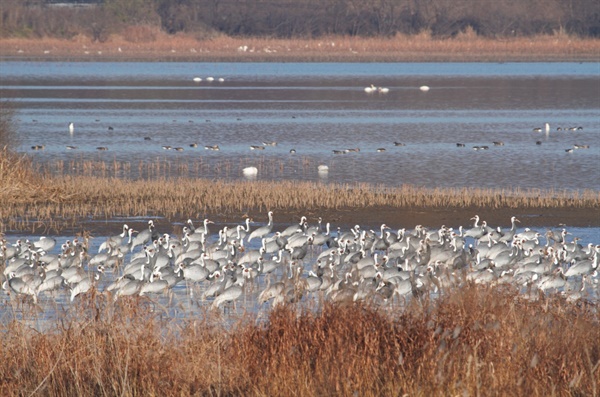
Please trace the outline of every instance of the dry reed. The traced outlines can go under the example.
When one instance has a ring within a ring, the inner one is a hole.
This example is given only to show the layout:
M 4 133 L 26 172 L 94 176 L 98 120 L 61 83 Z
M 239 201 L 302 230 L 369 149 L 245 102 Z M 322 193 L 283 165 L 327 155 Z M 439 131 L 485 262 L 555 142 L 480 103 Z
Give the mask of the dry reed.
M 395 188 L 362 184 L 334 184 L 326 185 L 310 182 L 284 181 L 279 182 L 207 180 L 186 178 L 135 181 L 112 178 L 82 177 L 46 177 L 35 187 L 23 187 L 25 178 L 3 179 L 0 185 L 0 219 L 5 229 L 30 229 L 33 222 L 44 222 L 47 227 L 58 228 L 76 224 L 79 219 L 107 219 L 115 217 L 141 217 L 160 216 L 172 221 L 190 217 L 201 217 L 205 214 L 242 214 L 250 211 L 261 212 L 268 210 L 328 210 L 388 207 L 401 209 L 428 208 L 557 209 L 600 209 L 600 192 L 592 191 L 575 192 L 531 189 L 527 190 L 517 189 L 511 190 L 464 188 L 429 189 L 407 185 Z M 22 194 L 25 189 L 28 194 Z
M 146 395 L 255 395 L 286 396 L 359 395 L 363 396 L 432 395 L 597 395 L 600 376 L 600 330 L 597 309 L 586 304 L 572 305 L 559 298 L 525 301 L 512 289 L 482 288 L 468 285 L 435 300 L 413 301 L 405 310 L 363 305 L 325 305 L 322 311 L 285 307 L 272 311 L 264 322 L 252 322 L 253 315 L 231 326 L 215 321 L 211 313 L 205 318 L 169 319 L 149 300 L 141 298 L 113 302 L 101 294 L 92 295 L 72 306 L 44 332 L 39 332 L 5 313 L 0 328 L 3 337 L 0 342 L 0 394 L 7 396 L 40 394 L 50 396 L 74 395 L 121 396 Z M 15 310 L 27 310 L 27 305 L 14 301 Z

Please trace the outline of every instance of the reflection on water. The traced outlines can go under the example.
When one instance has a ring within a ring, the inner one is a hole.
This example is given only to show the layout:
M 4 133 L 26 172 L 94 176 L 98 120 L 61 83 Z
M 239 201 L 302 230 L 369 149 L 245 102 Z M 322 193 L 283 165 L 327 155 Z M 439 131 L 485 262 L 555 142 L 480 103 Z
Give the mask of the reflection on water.
M 210 178 L 244 178 L 243 168 L 258 167 L 257 180 L 295 179 L 336 182 L 363 182 L 393 186 L 408 184 L 429 187 L 473 187 L 565 189 L 600 189 L 600 133 L 600 79 L 592 64 L 307 64 L 106 64 L 72 63 L 63 64 L 9 63 L 3 65 L 2 97 L 13 99 L 18 106 L 19 151 L 29 153 L 40 167 L 59 173 L 77 173 L 87 160 L 105 164 L 104 169 L 130 178 L 145 178 L 144 169 L 167 163 L 171 173 Z M 196 83 L 191 78 L 202 74 L 225 77 L 225 82 Z M 363 88 L 372 84 L 389 88 L 387 94 L 366 94 Z M 318 164 L 330 167 L 325 179 L 317 169 Z M 532 131 L 549 123 L 549 133 Z M 74 122 L 74 133 L 69 135 L 68 122 Z M 418 88 L 426 83 L 431 89 L 426 93 Z M 250 150 L 250 146 L 265 146 L 264 150 Z M 204 149 L 218 144 L 220 151 Z M 102 165 L 89 166 L 100 173 Z M 30 149 L 39 145 L 43 150 Z

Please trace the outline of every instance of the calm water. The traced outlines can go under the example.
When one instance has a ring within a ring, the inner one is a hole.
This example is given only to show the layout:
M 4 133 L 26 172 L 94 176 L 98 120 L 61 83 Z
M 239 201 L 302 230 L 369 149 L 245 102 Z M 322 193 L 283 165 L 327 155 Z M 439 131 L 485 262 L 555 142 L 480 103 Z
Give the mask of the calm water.
M 505 64 L 449 63 L 406 64 L 202 63 L 61 63 L 9 62 L 0 64 L 0 93 L 18 106 L 19 151 L 30 154 L 40 164 L 50 165 L 60 161 L 106 160 L 132 164 L 126 175 L 136 178 L 146 176 L 138 165 L 160 161 L 191 166 L 178 171 L 199 177 L 242 178 L 242 167 L 258 166 L 258 179 L 293 179 L 375 183 L 396 186 L 406 183 L 429 187 L 508 187 L 600 190 L 600 67 L 593 63 L 513 63 Z M 372 84 L 390 89 L 388 94 L 366 94 L 363 88 Z M 278 145 L 250 151 L 250 146 L 273 141 Z M 332 151 L 359 147 L 360 151 L 337 155 Z M 549 122 L 549 134 L 531 131 Z M 319 164 L 329 165 L 328 174 L 316 172 Z M 577 131 L 556 131 L 557 127 L 584 127 Z M 205 82 L 208 76 L 225 78 L 223 82 Z M 219 145 L 220 151 L 205 150 L 204 145 Z M 565 152 L 575 144 L 590 148 Z M 31 151 L 33 145 L 46 145 L 43 151 Z M 421 84 L 431 86 L 430 92 L 420 92 Z M 69 121 L 75 125 L 73 136 L 67 128 Z M 489 150 L 473 150 L 473 146 L 489 146 Z M 168 145 L 184 151 L 163 150 Z M 203 78 L 199 84 L 192 81 L 195 76 Z M 60 172 L 69 171 L 70 167 L 61 167 Z M 107 151 L 95 150 L 102 145 Z
M 242 167 L 258 166 L 258 179 L 295 179 L 340 182 L 365 182 L 395 186 L 407 183 L 427 187 L 460 187 L 600 189 L 600 67 L 593 63 L 427 64 L 173 63 L 61 63 L 9 62 L 0 64 L 0 91 L 2 99 L 9 99 L 18 106 L 17 125 L 20 142 L 18 150 L 31 155 L 37 164 L 59 172 L 72 172 L 72 165 L 91 160 L 131 164 L 122 174 L 135 178 L 148 176 L 138 164 L 174 164 L 173 171 L 208 178 L 242 178 Z M 197 302 L 206 284 L 200 285 L 191 300 L 183 283 L 174 288 L 174 304 L 166 305 L 167 297 L 156 298 L 167 306 L 171 317 L 183 317 L 202 312 L 207 305 Z M 47 320 L 68 306 L 68 293 L 64 291 L 39 297 L 44 311 L 32 326 L 43 329 Z M 571 237 L 580 237 L 583 244 L 600 242 L 599 228 L 570 228 Z M 256 302 L 256 289 L 243 305 L 252 312 L 262 313 Z M 363 88 L 372 84 L 390 89 L 388 94 L 368 94 Z M 305 260 L 305 270 L 311 269 L 322 248 L 315 248 Z M 106 237 L 96 235 L 89 250 L 94 254 Z M 99 288 L 103 289 L 119 275 L 107 272 Z M 250 151 L 250 146 L 274 141 L 278 145 Z M 0 321 L 8 321 L 15 312 L 0 309 Z M 0 305 L 8 308 L 11 301 L 6 294 L 0 292 Z M 532 132 L 533 127 L 541 127 L 550 122 L 550 133 Z M 360 151 L 337 155 L 332 151 L 359 147 Z M 36 241 L 38 236 L 10 235 L 10 243 L 21 237 Z M 557 127 L 565 128 L 582 126 L 582 131 L 556 131 Z M 71 236 L 54 236 L 58 243 L 54 251 Z M 319 164 L 330 166 L 327 174 L 316 172 Z M 205 150 L 204 145 L 219 145 L 220 151 Z M 207 77 L 224 78 L 224 82 L 205 82 Z M 565 152 L 575 144 L 591 147 Z M 184 148 L 180 151 L 162 149 L 165 145 Z M 45 150 L 31 151 L 33 145 L 45 145 Z M 432 87 L 427 93 L 418 90 L 423 84 Z M 489 150 L 473 150 L 473 146 L 489 146 Z M 74 122 L 74 134 L 69 133 L 68 122 Z M 193 77 L 201 77 L 203 81 L 195 84 Z M 100 152 L 96 148 L 102 146 L 109 150 Z

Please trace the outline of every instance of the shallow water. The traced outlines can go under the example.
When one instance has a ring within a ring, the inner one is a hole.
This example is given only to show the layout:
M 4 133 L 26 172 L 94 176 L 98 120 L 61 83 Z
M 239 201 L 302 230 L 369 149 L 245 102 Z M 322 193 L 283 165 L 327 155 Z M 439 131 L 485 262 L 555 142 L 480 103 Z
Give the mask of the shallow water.
M 564 190 L 600 189 L 600 74 L 596 63 L 520 63 L 498 64 L 456 63 L 394 64 L 204 63 L 56 63 L 10 62 L 1 64 L 1 97 L 11 99 L 18 107 L 19 152 L 29 153 L 40 167 L 59 173 L 77 172 L 77 165 L 90 160 L 121 164 L 118 176 L 149 177 L 142 164 L 172 163 L 171 173 L 211 178 L 242 179 L 242 167 L 257 166 L 259 179 L 273 180 L 282 179 L 315 180 L 346 183 L 363 182 L 393 186 L 408 184 L 429 187 L 539 188 Z M 388 94 L 366 94 L 363 88 L 372 84 L 390 89 Z M 278 145 L 250 151 L 250 146 L 275 141 Z M 541 127 L 550 122 L 550 133 L 532 132 L 533 127 Z M 360 151 L 335 155 L 333 151 L 359 147 Z M 582 126 L 582 131 L 556 131 L 557 127 L 565 128 Z M 328 173 L 317 173 L 319 164 L 329 165 Z M 205 82 L 208 76 L 224 78 L 224 82 Z M 567 153 L 574 144 L 591 146 Z M 205 150 L 204 145 L 219 145 L 220 151 Z M 181 147 L 182 151 L 164 150 L 162 146 Z M 68 122 L 75 123 L 73 136 L 68 132 Z M 45 145 L 44 150 L 31 151 L 33 145 Z M 421 85 L 431 86 L 430 92 L 419 91 Z M 473 150 L 473 146 L 488 146 L 489 150 Z M 196 75 L 204 79 L 199 84 L 192 81 Z M 107 151 L 98 152 L 97 147 L 108 147 Z
M 15 318 L 26 322 L 36 329 L 42 331 L 54 325 L 54 321 L 61 318 L 77 307 L 77 302 L 82 297 L 77 297 L 74 304 L 70 300 L 69 288 L 64 287 L 54 292 L 43 292 L 38 295 L 37 309 L 33 310 L 31 304 L 23 304 L 21 299 L 13 294 L 9 295 L 4 291 L 0 291 L 0 323 L 6 323 Z M 207 281 L 193 283 L 182 281 L 173 288 L 170 294 L 149 295 L 140 302 L 148 302 L 150 307 L 174 319 L 188 319 L 197 316 L 205 316 L 215 298 L 202 299 L 202 295 L 213 282 Z M 260 305 L 257 299 L 259 294 L 267 285 L 267 276 L 261 275 L 251 283 L 247 282 L 245 293 L 238 301 L 236 310 L 228 309 L 227 321 L 232 321 L 240 315 L 251 313 L 259 320 L 265 317 L 271 307 L 271 303 Z M 569 227 L 567 242 L 578 238 L 581 245 L 585 246 L 591 243 L 595 245 L 600 243 L 600 230 L 596 228 L 581 228 Z M 127 254 L 124 259 L 124 266 L 120 269 L 107 269 L 97 285 L 97 291 L 103 294 L 112 282 L 121 275 L 122 269 L 130 262 L 132 254 Z M 307 277 L 310 270 L 315 270 L 318 256 L 327 246 L 314 246 L 309 249 L 307 255 L 301 263 L 303 268 L 302 278 Z M 594 301 L 598 299 L 598 274 L 589 278 L 591 279 L 584 292 L 584 298 Z M 299 304 L 315 308 L 322 304 L 322 296 L 316 293 L 306 293 Z M 93 257 L 102 243 L 107 240 L 107 236 L 96 236 L 89 241 L 89 256 Z M 18 239 L 34 241 L 40 240 L 38 235 L 10 235 L 6 237 L 10 243 L 15 243 Z M 59 254 L 61 245 L 68 240 L 73 241 L 74 236 L 54 236 L 57 243 L 51 253 Z M 272 282 L 287 278 L 289 269 L 284 266 L 270 276 Z M 211 225 L 211 234 L 208 240 L 211 244 L 217 240 L 216 231 L 226 225 Z M 254 239 L 251 244 L 246 244 L 247 249 L 258 249 L 261 244 Z M 287 225 L 275 225 L 275 230 L 284 230 Z M 469 237 L 466 241 L 467 245 L 476 243 Z M 545 237 L 540 237 L 540 244 L 546 245 Z M 575 286 L 580 277 L 570 280 Z M 96 269 L 85 266 L 86 271 L 92 272 Z M 429 293 L 435 298 L 438 294 L 436 290 Z M 545 235 L 546 229 L 537 229 L 541 234 Z M 561 263 L 560 267 L 568 268 L 569 264 Z M 518 228 L 517 233 L 523 232 L 526 228 Z M 139 245 L 133 253 L 142 251 Z M 551 295 L 562 291 L 552 291 L 547 294 Z M 554 230 L 556 234 L 560 234 L 560 230 Z M 378 251 L 379 255 L 383 255 L 384 251 Z M 252 229 L 262 225 L 255 224 Z M 265 256 L 269 259 L 273 253 Z M 115 295 L 107 295 L 112 299 Z M 120 227 L 115 223 L 116 230 Z
M 108 169 L 119 163 L 118 175 L 135 178 L 152 177 L 148 170 L 153 164 L 170 165 L 165 172 L 210 178 L 243 179 L 242 167 L 257 166 L 260 180 L 296 179 L 347 183 L 362 182 L 392 186 L 407 184 L 430 187 L 551 188 L 562 190 L 600 189 L 600 74 L 596 63 L 428 64 L 169 63 L 56 63 L 10 62 L 0 64 L 0 91 L 3 99 L 11 99 L 17 106 L 18 151 L 30 154 L 39 168 L 58 173 L 82 173 L 84 161 L 106 162 Z M 202 313 L 210 303 L 197 300 L 206 285 L 200 285 L 191 300 L 183 283 L 174 288 L 174 304 L 168 304 L 166 296 L 155 298 L 176 318 Z M 39 298 L 44 311 L 35 327 L 42 330 L 49 319 L 69 308 L 69 296 L 66 291 Z M 569 228 L 584 244 L 600 242 L 599 228 Z M 0 292 L 0 320 L 5 321 L 19 314 L 8 307 L 16 302 Z M 252 313 L 263 313 L 254 299 L 266 280 L 260 278 L 257 290 L 249 293 L 243 306 Z M 363 88 L 371 84 L 389 88 L 388 94 L 366 94 Z M 321 247 L 311 251 L 304 264 L 306 271 L 312 267 Z M 93 254 L 106 237 L 96 235 L 89 250 Z M 278 145 L 251 151 L 250 146 L 272 141 Z M 107 271 L 100 286 L 101 290 L 117 275 Z M 533 127 L 541 127 L 550 122 L 550 133 L 532 132 Z M 575 144 L 587 145 L 591 148 L 564 152 Z M 556 131 L 557 127 L 580 127 L 581 131 Z M 361 150 L 337 155 L 332 151 L 352 148 Z M 224 81 L 205 82 L 207 76 L 224 77 Z M 328 173 L 316 172 L 319 164 L 329 165 Z M 11 242 L 20 237 L 35 240 L 38 236 L 8 236 Z M 219 145 L 220 151 L 205 150 L 204 145 Z M 55 236 L 59 245 L 73 236 Z M 184 151 L 164 150 L 164 146 L 181 147 Z M 31 151 L 33 145 L 45 145 L 44 150 Z M 74 122 L 74 133 L 70 135 L 67 123 Z M 426 93 L 418 89 L 424 84 L 432 88 Z M 489 146 L 488 150 L 473 150 L 473 146 Z M 194 76 L 203 77 L 202 83 L 192 82 Z M 108 151 L 96 150 L 103 145 Z

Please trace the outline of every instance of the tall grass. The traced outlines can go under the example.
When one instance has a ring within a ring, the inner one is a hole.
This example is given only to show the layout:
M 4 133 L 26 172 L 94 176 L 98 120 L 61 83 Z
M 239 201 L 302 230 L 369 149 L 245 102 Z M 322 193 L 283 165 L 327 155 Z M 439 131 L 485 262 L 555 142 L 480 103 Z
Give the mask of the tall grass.
M 391 208 L 404 209 L 529 209 L 533 210 L 554 209 L 566 210 L 571 209 L 599 211 L 600 207 L 600 192 L 590 190 L 582 191 L 564 191 L 532 189 L 438 188 L 433 189 L 406 185 L 399 187 L 376 186 L 368 184 L 325 184 L 314 182 L 284 181 L 235 181 L 200 179 L 188 177 L 172 177 L 178 175 L 199 174 L 204 163 L 172 163 L 159 161 L 143 165 L 137 171 L 146 180 L 131 180 L 126 177 L 132 172 L 130 163 L 94 161 L 74 162 L 53 165 L 53 170 L 41 171 L 32 165 L 28 157 L 16 155 L 5 149 L 0 152 L 0 230 L 34 230 L 38 227 L 53 230 L 76 227 L 82 219 L 102 220 L 117 217 L 163 217 L 171 221 L 192 217 L 203 217 L 207 214 L 218 214 L 237 218 L 245 213 L 271 210 L 292 212 L 339 210 Z M 276 175 L 286 164 L 264 162 L 264 171 Z M 232 173 L 230 164 L 218 164 L 224 174 Z M 61 169 L 75 170 L 76 176 L 62 174 Z
M 312 396 L 335 395 L 385 396 L 410 395 L 597 395 L 600 376 L 600 327 L 597 309 L 583 304 L 575 306 L 557 298 L 532 302 L 519 300 L 517 291 L 467 286 L 434 300 L 413 301 L 405 311 L 397 312 L 389 308 L 363 305 L 325 305 L 321 312 L 286 306 L 272 311 L 264 322 L 255 322 L 251 314 L 233 325 L 225 325 L 211 314 L 204 318 L 175 320 L 164 317 L 152 302 L 143 298 L 113 302 L 100 294 L 92 295 L 73 306 L 45 332 L 40 333 L 6 314 L 0 326 L 0 394 L 6 396 L 29 395 L 122 395 L 227 395 Z
M 174 220 L 191 217 L 202 217 L 206 214 L 243 214 L 250 211 L 283 210 L 292 211 L 319 210 L 396 208 L 400 209 L 429 208 L 553 209 L 585 209 L 598 210 L 600 206 L 600 192 L 593 191 L 575 192 L 531 189 L 527 190 L 517 189 L 511 190 L 464 188 L 429 189 L 407 185 L 396 188 L 363 184 L 336 184 L 324 185 L 319 183 L 287 181 L 276 182 L 207 180 L 186 178 L 135 181 L 112 178 L 82 177 L 43 177 L 35 186 L 23 185 L 29 180 L 18 175 L 0 180 L 0 219 L 8 229 L 30 229 L 33 223 L 42 222 L 54 229 L 76 225 L 82 219 L 108 219 L 114 217 L 141 216 L 159 216 Z M 8 162 L 0 157 L 0 164 Z

